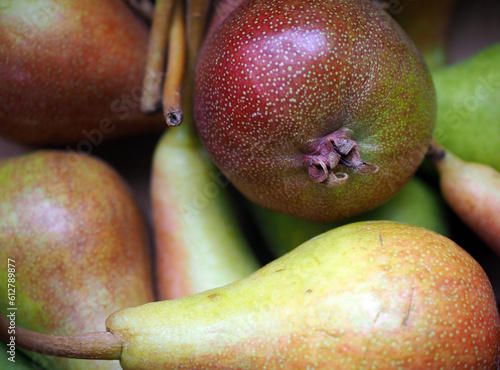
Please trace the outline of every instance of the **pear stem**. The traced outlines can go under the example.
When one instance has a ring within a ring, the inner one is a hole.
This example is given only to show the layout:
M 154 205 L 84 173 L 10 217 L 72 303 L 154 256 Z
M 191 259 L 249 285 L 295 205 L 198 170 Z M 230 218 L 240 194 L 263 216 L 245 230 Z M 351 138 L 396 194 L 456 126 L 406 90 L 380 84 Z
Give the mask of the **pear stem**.
M 5 315 L 1 312 L 0 317 L 0 337 L 6 341 L 10 341 L 10 333 L 14 328 L 16 346 L 25 350 L 37 353 L 53 356 L 70 358 L 83 359 L 120 360 L 124 340 L 120 336 L 110 332 L 98 332 L 75 336 L 61 336 L 38 333 L 18 326 L 9 321 Z
M 167 45 L 172 10 L 174 4 L 174 0 L 158 0 L 155 6 L 153 19 L 149 39 L 146 61 L 146 67 L 143 82 L 143 94 L 141 98 L 141 110 L 146 113 L 154 113 L 159 109 L 161 102 L 162 83 L 163 81 L 162 77 L 165 63 L 165 56 Z
M 188 71 L 194 72 L 194 69 L 198 53 L 201 47 L 205 30 L 207 25 L 210 6 L 210 2 L 203 0 L 190 0 L 187 2 L 186 19 L 186 31 L 188 38 L 187 46 L 188 50 Z
M 210 7 L 210 2 L 205 0 L 188 0 L 186 10 L 186 66 L 184 80 L 183 84 L 182 103 L 185 120 L 190 126 L 190 130 L 194 132 L 192 103 L 194 76 L 194 72 L 198 54 L 202 44 L 208 19 Z
M 183 81 L 185 62 L 185 56 L 186 50 L 184 33 L 185 31 L 183 16 L 184 16 L 181 2 L 177 1 L 175 5 L 172 23 L 170 30 L 167 69 L 162 101 L 164 114 L 166 121 L 169 126 L 177 126 L 182 123 L 183 117 L 181 106 L 181 92 Z
M 436 164 L 440 162 L 445 157 L 446 153 L 446 152 L 434 139 L 432 139 L 428 150 L 426 156 L 430 158 L 433 163 Z

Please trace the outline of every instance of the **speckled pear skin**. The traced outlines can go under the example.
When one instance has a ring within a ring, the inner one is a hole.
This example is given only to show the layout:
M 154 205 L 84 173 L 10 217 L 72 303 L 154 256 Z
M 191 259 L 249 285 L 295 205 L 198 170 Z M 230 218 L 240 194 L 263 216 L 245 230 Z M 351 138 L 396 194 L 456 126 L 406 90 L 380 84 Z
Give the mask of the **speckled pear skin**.
M 278 1 L 251 0 L 246 2 L 229 16 L 204 44 L 197 66 L 194 101 L 198 133 L 210 157 L 240 191 L 254 202 L 268 209 L 316 221 L 330 221 L 349 217 L 376 207 L 394 195 L 411 177 L 422 160 L 429 144 L 436 113 L 435 93 L 426 65 L 414 45 L 390 16 L 368 1 L 337 0 L 304 2 L 292 0 Z M 325 182 L 312 181 L 310 172 L 315 170 L 312 159 L 320 157 L 328 159 L 333 149 L 328 142 L 331 136 L 341 133 L 357 146 L 362 161 L 377 167 L 377 172 L 359 173 L 344 164 L 322 168 L 329 174 Z M 349 178 L 341 185 L 327 185 L 331 179 L 344 178 L 346 173 Z
M 9 0 L 3 2 L 0 11 L 0 118 L 0 136 L 19 143 L 39 145 L 65 145 L 87 141 L 87 145 L 81 143 L 78 149 L 88 152 L 102 141 L 111 138 L 152 131 L 159 132 L 166 126 L 162 114 L 148 116 L 140 112 L 139 106 L 149 33 L 147 25 L 121 0 L 95 1 L 28 0 L 20 2 Z
M 98 159 L 82 156 L 69 160 L 65 151 L 39 151 L 0 162 L 0 257 L 6 269 L 9 258 L 15 261 L 16 287 L 16 324 L 39 332 L 64 335 L 73 335 L 104 330 L 104 322 L 108 315 L 120 308 L 134 306 L 153 301 L 153 285 L 148 250 L 148 241 L 143 216 L 137 206 L 128 187 L 113 169 Z M 120 369 L 118 361 L 91 361 L 66 359 L 29 353 L 49 369 Z M 8 307 L 7 274 L 1 273 L 0 278 L 0 301 L 2 312 Z
M 434 232 L 415 226 L 387 221 L 357 222 L 335 229 L 312 239 L 244 279 L 230 285 L 176 300 L 157 302 L 118 311 L 110 316 L 106 323 L 108 329 L 123 336 L 125 343 L 121 357 L 123 369 L 150 369 L 165 368 L 188 369 L 219 369 L 234 368 L 247 369 L 280 368 L 363 369 L 375 367 L 381 369 L 404 368 L 437 368 L 445 364 L 447 368 L 472 367 L 484 369 L 497 369 L 500 346 L 500 321 L 490 282 L 478 263 L 454 242 Z

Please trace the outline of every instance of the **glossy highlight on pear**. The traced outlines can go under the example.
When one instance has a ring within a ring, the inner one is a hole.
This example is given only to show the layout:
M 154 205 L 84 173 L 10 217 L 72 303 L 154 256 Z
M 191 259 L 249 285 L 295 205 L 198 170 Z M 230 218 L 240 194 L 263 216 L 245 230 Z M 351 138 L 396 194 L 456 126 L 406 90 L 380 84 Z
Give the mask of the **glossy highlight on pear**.
M 370 2 L 345 0 L 304 2 L 296 0 L 277 1 L 249 0 L 240 5 L 216 27 L 212 27 L 200 54 L 195 78 L 194 105 L 197 130 L 207 152 L 216 165 L 247 198 L 268 209 L 315 221 L 330 221 L 345 218 L 372 209 L 392 197 L 411 177 L 423 159 L 429 143 L 436 113 L 434 89 L 427 67 L 413 43 L 390 16 Z

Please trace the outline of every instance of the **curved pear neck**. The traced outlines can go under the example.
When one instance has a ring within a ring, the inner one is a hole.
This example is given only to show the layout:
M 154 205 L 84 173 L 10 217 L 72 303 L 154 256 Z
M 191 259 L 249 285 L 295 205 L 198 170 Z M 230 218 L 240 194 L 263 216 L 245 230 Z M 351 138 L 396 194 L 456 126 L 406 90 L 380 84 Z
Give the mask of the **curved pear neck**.
M 122 348 L 124 342 L 120 335 L 117 335 L 111 332 L 98 332 L 75 336 L 59 336 L 39 333 L 17 326 L 2 313 L 0 315 L 0 335 L 4 340 L 9 341 L 9 336 L 8 332 L 15 329 L 15 336 L 16 346 L 25 350 L 37 353 L 60 357 L 82 359 L 119 360 L 121 356 Z

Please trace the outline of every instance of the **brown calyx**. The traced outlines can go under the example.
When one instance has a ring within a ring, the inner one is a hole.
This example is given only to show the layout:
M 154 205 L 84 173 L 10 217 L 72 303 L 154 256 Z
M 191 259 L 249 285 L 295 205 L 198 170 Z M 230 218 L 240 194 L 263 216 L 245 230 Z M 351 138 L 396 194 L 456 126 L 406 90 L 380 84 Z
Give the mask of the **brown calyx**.
M 304 165 L 308 166 L 308 171 L 312 180 L 319 183 L 324 183 L 328 186 L 338 186 L 342 185 L 348 180 L 348 173 L 341 172 L 343 168 L 351 168 L 357 173 L 363 174 L 376 172 L 378 167 L 367 163 L 362 160 L 359 152 L 357 142 L 348 136 L 348 130 L 344 129 L 340 129 L 322 138 L 316 140 L 312 143 L 312 147 L 315 148 L 312 154 L 306 155 L 304 161 Z

